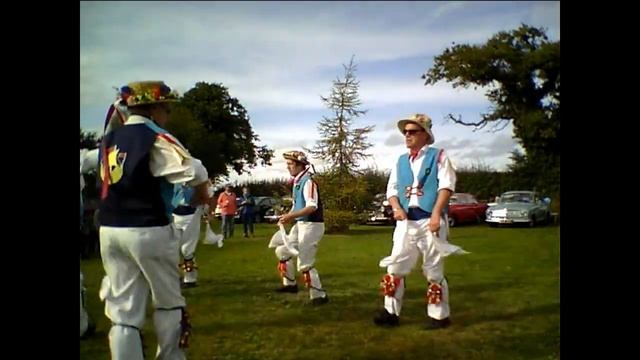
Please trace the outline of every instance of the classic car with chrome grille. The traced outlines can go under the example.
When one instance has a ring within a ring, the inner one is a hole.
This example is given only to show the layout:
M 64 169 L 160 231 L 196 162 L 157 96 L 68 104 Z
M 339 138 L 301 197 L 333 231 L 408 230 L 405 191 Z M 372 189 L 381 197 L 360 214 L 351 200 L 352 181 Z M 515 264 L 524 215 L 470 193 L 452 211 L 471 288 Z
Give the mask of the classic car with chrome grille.
M 532 227 L 539 223 L 548 222 L 550 219 L 550 211 L 549 207 L 550 201 L 548 198 L 540 199 L 537 193 L 532 191 L 509 191 L 504 193 L 500 196 L 497 204 L 488 208 L 486 212 L 486 222 L 491 226 L 495 226 L 499 224 L 527 224 Z

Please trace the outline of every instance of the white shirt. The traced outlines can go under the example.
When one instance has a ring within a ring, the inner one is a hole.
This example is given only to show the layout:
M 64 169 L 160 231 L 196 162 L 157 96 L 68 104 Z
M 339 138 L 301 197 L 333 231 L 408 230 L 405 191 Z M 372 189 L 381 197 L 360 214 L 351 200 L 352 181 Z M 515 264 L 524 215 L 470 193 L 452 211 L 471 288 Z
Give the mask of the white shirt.
M 318 207 L 318 189 L 316 183 L 311 179 L 305 182 L 303 190 L 303 197 L 305 201 L 305 208 L 310 206 L 316 208 Z M 294 186 L 300 181 L 301 177 L 307 173 L 309 169 L 307 168 L 298 174 L 294 179 Z M 292 212 L 295 207 L 295 195 L 293 201 Z
M 453 165 L 446 154 L 444 150 L 441 150 L 437 156 L 438 178 L 438 191 L 445 189 L 455 192 L 456 175 Z M 425 155 L 429 145 L 426 145 L 420 149 L 416 158 L 411 163 L 411 167 L 414 178 L 412 187 L 417 187 L 419 182 L 418 175 Z M 387 199 L 393 196 L 403 196 L 405 194 L 399 195 L 397 187 L 397 160 L 396 163 L 391 169 L 386 193 Z M 408 207 L 418 207 L 419 205 L 417 196 L 414 189 L 409 200 Z
M 80 190 L 81 192 L 85 185 L 84 177 L 83 179 L 83 174 L 86 174 L 97 169 L 98 163 L 98 153 L 99 149 L 87 150 L 89 149 L 80 149 Z
M 157 137 L 150 152 L 150 171 L 154 177 L 163 177 L 172 184 L 185 183 L 189 186 L 196 186 L 208 180 L 208 174 L 206 168 L 202 165 L 201 161 L 191 156 L 187 149 L 175 138 L 167 132 L 166 136 L 169 140 L 161 136 Z M 142 116 L 132 114 L 124 125 L 130 125 L 148 123 L 153 123 L 152 121 Z

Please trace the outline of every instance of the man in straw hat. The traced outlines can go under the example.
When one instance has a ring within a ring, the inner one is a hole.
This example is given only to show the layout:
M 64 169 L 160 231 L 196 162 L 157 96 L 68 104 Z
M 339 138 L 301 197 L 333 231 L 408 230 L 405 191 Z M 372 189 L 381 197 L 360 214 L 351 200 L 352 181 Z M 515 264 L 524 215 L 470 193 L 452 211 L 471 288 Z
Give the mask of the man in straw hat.
M 290 212 L 281 216 L 278 223 L 280 225 L 295 222 L 288 236 L 288 242 L 295 244 L 297 252 L 297 268 L 302 273 L 305 286 L 308 288 L 312 305 L 321 305 L 327 303 L 329 299 L 321 284 L 318 272 L 314 266 L 317 249 L 325 230 L 324 223 L 322 202 L 320 198 L 318 188 L 309 171 L 310 165 L 305 154 L 299 151 L 288 151 L 283 154 L 289 172 L 293 179 L 293 205 Z M 278 292 L 293 293 L 299 292 L 295 277 L 296 269 L 293 259 L 296 255 L 291 252 L 287 244 L 282 244 L 274 250 L 279 261 L 278 268 L 282 277 L 283 285 L 277 289 Z
M 449 296 L 447 283 L 443 271 L 445 254 L 440 251 L 436 243 L 446 242 L 448 229 L 446 211 L 450 195 L 455 189 L 456 176 L 453 166 L 444 151 L 430 146 L 435 140 L 431 129 L 432 123 L 430 118 L 423 114 L 416 114 L 407 118 L 399 120 L 397 125 L 404 138 L 409 152 L 400 155 L 391 171 L 387 188 L 387 197 L 393 209 L 394 218 L 397 222 L 393 237 L 392 255 L 382 260 L 379 266 L 388 268 L 381 282 L 381 289 L 384 296 L 384 307 L 374 318 L 374 323 L 381 326 L 395 326 L 399 324 L 399 319 L 405 287 L 405 277 L 415 265 L 420 254 L 423 258 L 422 270 L 427 281 L 426 308 L 427 320 L 426 329 L 443 328 L 449 326 Z
M 177 264 L 179 260 L 179 239 L 171 222 L 171 202 L 174 184 L 185 183 L 195 188 L 192 205 L 203 204 L 207 199 L 207 172 L 199 160 L 192 157 L 179 141 L 163 129 L 170 115 L 170 102 L 177 101 L 178 96 L 160 80 L 128 83 L 129 95 L 126 99 L 129 115 L 125 123 L 105 136 L 102 142 L 100 163 L 101 201 L 99 210 L 101 253 L 106 274 L 99 294 L 105 302 L 105 312 L 113 324 L 108 334 L 112 359 L 143 359 L 143 351 L 140 331 L 144 323 L 149 290 L 155 311 L 153 317 L 158 343 L 156 357 L 160 359 L 185 359 L 183 348 L 187 346 L 190 327 L 185 307 L 185 300 L 181 293 Z

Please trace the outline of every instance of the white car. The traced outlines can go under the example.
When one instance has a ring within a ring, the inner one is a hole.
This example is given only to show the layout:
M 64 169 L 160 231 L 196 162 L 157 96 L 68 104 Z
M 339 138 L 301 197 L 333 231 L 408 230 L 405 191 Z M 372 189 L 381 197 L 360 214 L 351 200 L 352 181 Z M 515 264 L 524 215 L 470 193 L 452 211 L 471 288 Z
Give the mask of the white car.
M 489 207 L 486 211 L 486 222 L 491 226 L 496 226 L 499 224 L 508 224 L 525 223 L 532 227 L 539 223 L 548 222 L 550 219 L 549 198 L 540 199 L 536 193 L 532 191 L 509 191 L 501 195 L 497 204 Z

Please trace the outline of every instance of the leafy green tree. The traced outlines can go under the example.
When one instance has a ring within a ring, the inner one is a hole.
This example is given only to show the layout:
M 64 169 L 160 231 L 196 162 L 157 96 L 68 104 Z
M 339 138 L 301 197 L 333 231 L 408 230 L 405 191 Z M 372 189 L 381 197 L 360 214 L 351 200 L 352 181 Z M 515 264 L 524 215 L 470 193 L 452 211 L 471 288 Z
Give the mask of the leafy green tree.
M 186 92 L 180 102 L 175 106 L 170 120 L 167 125 L 168 130 L 177 137 L 192 153 L 196 157 L 201 160 L 208 171 L 211 178 L 215 178 L 229 175 L 228 166 L 239 175 L 258 165 L 269 165 L 274 151 L 266 146 L 258 146 L 259 137 L 253 132 L 250 122 L 250 118 L 246 110 L 240 103 L 238 99 L 230 96 L 228 89 L 220 84 L 211 84 L 204 82 L 198 82 L 195 87 Z
M 545 178 L 538 180 L 551 187 L 550 191 L 559 192 L 560 142 L 560 41 L 549 41 L 543 29 L 537 28 L 522 24 L 517 30 L 499 32 L 482 45 L 457 44 L 445 49 L 443 53 L 435 57 L 434 64 L 423 76 L 426 81 L 425 85 L 433 85 L 442 80 L 452 83 L 453 87 L 487 87 L 486 95 L 492 104 L 492 109 L 475 121 L 463 121 L 460 115 L 448 114 L 448 118 L 455 123 L 482 128 L 491 123 L 495 131 L 504 128 L 510 121 L 513 125 L 514 135 L 525 150 L 526 155 L 518 160 L 527 162 L 517 165 L 546 170 L 534 176 Z

